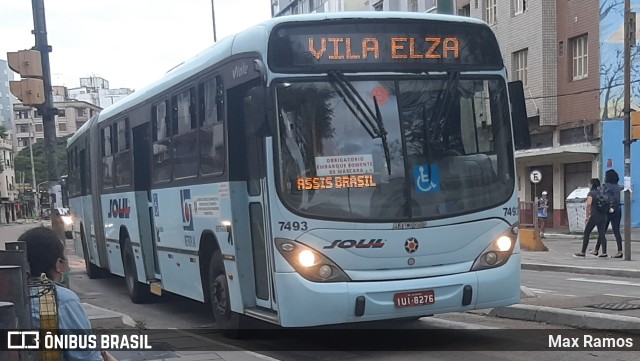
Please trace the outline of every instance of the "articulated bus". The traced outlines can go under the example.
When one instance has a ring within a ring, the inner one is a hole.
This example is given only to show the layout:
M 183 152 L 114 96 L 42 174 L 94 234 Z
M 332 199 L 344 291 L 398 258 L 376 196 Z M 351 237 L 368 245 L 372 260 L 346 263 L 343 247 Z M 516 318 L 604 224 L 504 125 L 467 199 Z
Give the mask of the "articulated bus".
M 166 73 L 159 81 L 114 104 L 86 123 L 68 142 L 70 206 L 75 216 L 74 233 L 78 253 L 84 256 L 89 278 L 108 273 L 123 276 L 133 303 L 167 292 L 210 303 L 218 327 L 234 331 L 251 317 L 286 327 L 301 327 L 414 317 L 518 303 L 520 291 L 520 249 L 517 234 L 518 209 L 514 151 L 529 141 L 522 83 L 507 83 L 507 72 L 494 34 L 486 24 L 476 19 L 427 14 L 370 12 L 315 14 L 276 18 L 229 37 Z

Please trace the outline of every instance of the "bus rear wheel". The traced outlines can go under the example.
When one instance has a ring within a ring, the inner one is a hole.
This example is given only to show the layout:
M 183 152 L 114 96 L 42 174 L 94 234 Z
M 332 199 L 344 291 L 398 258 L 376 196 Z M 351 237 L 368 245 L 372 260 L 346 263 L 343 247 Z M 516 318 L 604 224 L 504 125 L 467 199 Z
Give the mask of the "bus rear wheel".
M 123 266 L 126 285 L 131 301 L 136 304 L 148 302 L 150 301 L 152 296 L 149 289 L 148 285 L 142 283 L 137 280 L 137 270 L 131 242 L 127 237 L 124 242 L 124 246 L 122 252 Z
M 84 230 L 81 230 L 81 243 L 82 247 L 86 273 L 89 279 L 97 279 L 103 277 L 104 274 L 103 269 L 90 262 L 89 250 L 84 234 Z
M 243 338 L 246 331 L 242 329 L 243 320 L 243 316 L 231 310 L 231 302 L 229 294 L 229 288 L 221 252 L 217 249 L 212 256 L 209 267 L 209 297 L 216 324 L 222 331 L 225 336 L 229 338 Z

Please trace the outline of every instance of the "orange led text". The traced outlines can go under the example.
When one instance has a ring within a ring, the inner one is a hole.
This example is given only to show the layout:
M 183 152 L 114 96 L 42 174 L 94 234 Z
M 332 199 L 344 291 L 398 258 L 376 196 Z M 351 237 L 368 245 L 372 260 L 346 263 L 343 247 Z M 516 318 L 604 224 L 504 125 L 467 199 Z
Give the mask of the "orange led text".
M 348 37 L 324 37 L 317 39 L 310 37 L 308 38 L 309 51 L 316 60 L 320 60 L 326 57 L 328 60 L 356 60 L 372 58 L 375 59 L 380 59 L 380 46 L 381 40 L 375 37 L 368 37 L 358 41 Z M 459 58 L 459 40 L 455 37 L 427 37 L 423 38 L 407 37 L 391 37 L 388 58 L 395 59 L 424 59 Z
M 377 187 L 372 175 L 352 175 L 350 176 L 337 176 L 315 177 L 302 177 L 297 179 L 296 184 L 297 190 L 314 190 L 329 189 L 354 188 Z

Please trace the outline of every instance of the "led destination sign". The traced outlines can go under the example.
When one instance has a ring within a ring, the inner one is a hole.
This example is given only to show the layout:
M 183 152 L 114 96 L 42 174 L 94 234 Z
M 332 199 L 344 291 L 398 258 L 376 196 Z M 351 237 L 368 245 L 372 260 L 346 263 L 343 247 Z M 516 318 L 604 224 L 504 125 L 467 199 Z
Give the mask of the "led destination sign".
M 273 31 L 269 47 L 269 66 L 276 72 L 325 72 L 329 70 L 405 71 L 409 70 L 432 71 L 485 69 L 489 70 L 501 69 L 503 65 L 500 52 L 495 41 L 495 36 L 487 26 L 471 23 L 444 23 L 437 21 L 405 21 L 401 23 L 388 20 L 364 20 L 360 23 L 353 20 L 349 23 L 341 22 L 302 24 L 282 24 Z

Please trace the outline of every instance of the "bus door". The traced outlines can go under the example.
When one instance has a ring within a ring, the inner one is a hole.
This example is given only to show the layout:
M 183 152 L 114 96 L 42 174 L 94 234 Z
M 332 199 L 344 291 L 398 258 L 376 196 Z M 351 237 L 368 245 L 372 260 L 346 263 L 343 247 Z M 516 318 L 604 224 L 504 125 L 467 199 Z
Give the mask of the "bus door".
M 153 206 L 151 196 L 151 184 L 152 180 L 151 161 L 151 149 L 152 145 L 151 134 L 151 123 L 146 123 L 133 128 L 133 138 L 134 176 L 134 185 L 136 206 L 138 210 L 137 214 L 142 252 L 144 263 L 145 272 L 147 280 L 161 279 L 158 263 L 156 247 L 157 247 L 153 213 Z
M 243 148 L 240 152 L 244 158 L 239 167 L 247 167 L 239 172 L 245 174 L 247 180 L 248 208 L 248 224 L 250 224 L 250 237 L 253 260 L 253 268 L 255 300 L 257 306 L 269 309 L 275 309 L 272 272 L 273 268 L 273 249 L 270 242 L 271 236 L 268 196 L 267 191 L 267 178 L 264 127 L 265 120 L 264 99 L 264 87 L 261 81 L 256 80 L 233 88 L 228 91 L 230 121 L 238 123 L 230 128 L 238 132 L 235 136 L 245 141 L 237 143 L 242 143 Z

